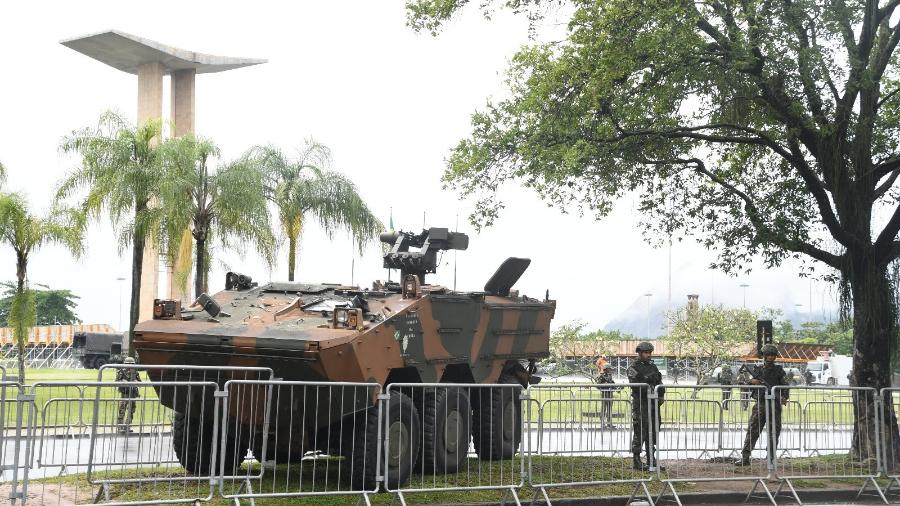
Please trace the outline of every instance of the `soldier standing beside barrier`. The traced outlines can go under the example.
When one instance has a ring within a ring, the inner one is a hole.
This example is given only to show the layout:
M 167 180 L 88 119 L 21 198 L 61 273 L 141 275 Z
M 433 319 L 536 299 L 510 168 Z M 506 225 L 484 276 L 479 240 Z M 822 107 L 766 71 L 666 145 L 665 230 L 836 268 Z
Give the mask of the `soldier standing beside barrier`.
M 612 428 L 612 407 L 613 389 L 608 387 L 600 387 L 601 395 L 600 420 L 601 424 L 608 428 Z M 595 382 L 600 385 L 609 385 L 615 383 L 612 376 L 610 369 L 602 360 L 597 360 L 598 371 L 598 375 Z
M 781 366 L 774 363 L 779 350 L 773 345 L 767 343 L 761 350 L 764 360 L 763 367 L 755 366 L 751 374 L 752 378 L 749 382 L 753 385 L 765 385 L 765 393 L 771 393 L 774 386 L 787 386 L 786 373 Z M 752 389 L 751 396 L 757 401 L 751 412 L 748 429 L 742 452 L 742 458 L 736 464 L 742 466 L 750 465 L 750 456 L 762 430 L 767 422 L 768 410 L 769 405 L 766 401 L 765 396 L 761 396 L 761 389 Z M 782 406 L 788 402 L 789 390 L 780 390 L 780 398 L 774 400 L 772 418 L 773 425 L 769 431 L 769 451 L 775 451 L 781 430 L 782 412 Z
M 718 376 L 718 382 L 723 386 L 721 395 L 722 401 L 723 409 L 727 410 L 732 394 L 732 386 L 734 382 L 733 372 L 731 368 L 730 364 L 722 364 L 720 372 Z
M 627 376 L 630 383 L 646 383 L 649 387 L 632 386 L 632 424 L 633 436 L 632 441 L 633 469 L 646 471 L 655 466 L 655 445 L 651 445 L 650 431 L 658 421 L 658 417 L 655 411 L 656 404 L 648 402 L 648 393 L 663 382 L 661 373 L 651 359 L 654 348 L 650 342 L 641 342 L 636 348 L 638 358 L 630 364 L 627 370 Z M 642 463 L 640 457 L 642 445 L 645 449 L 647 454 L 647 464 Z M 663 402 L 664 389 L 660 388 L 659 393 L 659 404 Z
M 125 433 L 130 432 L 130 428 L 136 407 L 136 403 L 135 399 L 140 397 L 138 386 L 123 385 L 118 387 L 121 398 L 119 402 L 117 418 L 118 433 Z M 126 367 L 117 370 L 115 382 L 141 382 L 137 369 Z M 127 357 L 123 360 L 125 365 L 134 365 L 135 361 L 133 357 Z
M 749 372 L 745 367 L 742 367 L 737 378 L 737 383 L 742 386 L 740 389 L 741 407 L 742 411 L 746 411 L 749 405 L 750 397 L 752 389 L 745 386 L 750 384 L 752 377 Z

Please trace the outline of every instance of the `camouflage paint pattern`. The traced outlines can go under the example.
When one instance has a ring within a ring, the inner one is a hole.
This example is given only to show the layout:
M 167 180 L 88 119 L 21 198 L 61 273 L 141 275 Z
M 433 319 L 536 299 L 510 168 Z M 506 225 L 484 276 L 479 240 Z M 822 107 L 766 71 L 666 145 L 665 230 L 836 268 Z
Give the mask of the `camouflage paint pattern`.
M 392 369 L 413 368 L 422 382 L 440 382 L 451 364 L 468 366 L 475 383 L 496 383 L 505 369 L 517 366 L 520 360 L 539 359 L 549 356 L 549 327 L 555 311 L 555 300 L 541 301 L 522 296 L 504 297 L 475 292 L 454 292 L 439 286 L 423 285 L 413 296 L 383 291 L 367 291 L 334 285 L 286 284 L 274 283 L 244 291 L 230 290 L 217 293 L 212 297 L 229 316 L 210 317 L 199 307 L 186 308 L 179 319 L 154 319 L 139 323 L 135 329 L 134 344 L 142 365 L 183 364 L 214 366 L 260 366 L 273 368 L 275 378 L 294 381 L 368 382 L 386 386 Z M 369 307 L 361 330 L 332 327 L 332 312 L 315 309 L 325 303 L 347 304 L 355 294 L 365 298 Z M 233 396 L 229 411 L 244 424 L 259 425 L 266 394 L 247 387 L 247 395 Z M 315 402 L 320 419 L 313 426 L 371 405 L 371 400 L 350 389 L 339 402 Z M 300 406 L 298 399 L 294 405 L 279 402 L 279 417 L 299 412 L 310 413 L 310 404 Z M 184 411 L 183 401 L 161 396 L 161 402 L 174 409 Z M 326 404 L 343 407 L 344 413 L 332 412 Z

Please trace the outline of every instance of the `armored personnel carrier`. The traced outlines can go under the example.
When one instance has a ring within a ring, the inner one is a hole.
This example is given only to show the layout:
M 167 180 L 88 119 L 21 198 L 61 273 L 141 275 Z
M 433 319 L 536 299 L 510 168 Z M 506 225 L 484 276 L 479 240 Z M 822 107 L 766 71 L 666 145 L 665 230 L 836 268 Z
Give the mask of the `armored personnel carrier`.
M 380 235 L 389 251 L 383 256 L 384 268 L 400 270 L 400 282 L 375 282 L 371 289 L 322 283 L 274 282 L 259 286 L 246 276 L 228 272 L 225 290 L 210 296 L 202 294 L 193 305 L 184 308 L 178 300 L 155 300 L 154 319 L 137 324 L 133 343 L 142 365 L 266 366 L 274 370 L 274 377 L 292 381 L 394 383 L 526 384 L 537 382 L 535 361 L 548 356 L 550 322 L 554 315 L 555 300 L 536 300 L 511 290 L 531 260 L 509 257 L 480 291 L 457 291 L 424 282 L 427 274 L 436 272 L 438 252 L 468 249 L 467 235 L 433 227 L 420 233 L 392 232 Z M 494 389 L 455 390 L 453 402 L 438 411 L 399 416 L 442 404 L 438 398 L 414 404 L 411 393 L 391 391 L 388 428 L 406 434 L 405 441 L 424 441 L 423 448 L 443 448 L 442 455 L 428 455 L 435 468 L 450 473 L 458 468 L 472 440 L 479 458 L 489 460 L 513 457 L 521 441 L 521 412 L 518 395 L 498 395 Z M 344 392 L 331 399 L 317 398 L 314 405 L 300 399 L 269 405 L 270 420 L 295 422 L 269 424 L 273 427 L 299 427 L 297 420 L 302 417 L 304 435 L 279 441 L 292 441 L 294 456 L 311 451 L 375 456 L 378 449 L 376 399 Z M 212 424 L 191 413 L 212 412 L 212 396 L 159 391 L 161 402 L 175 411 L 173 439 L 180 462 L 191 472 L 203 474 L 210 464 Z M 414 463 L 399 459 L 390 461 L 385 477 L 391 485 L 405 482 Z M 242 434 L 259 434 L 260 418 L 249 419 L 231 414 L 250 411 L 229 405 L 227 423 L 242 423 Z M 376 480 L 374 458 L 365 463 L 353 461 L 352 479 L 371 485 Z M 438 438 L 449 423 L 465 433 L 449 443 L 429 444 L 428 438 Z M 240 464 L 234 450 L 224 456 L 226 471 Z M 152 380 L 172 379 L 165 370 L 149 370 Z M 279 434 L 268 434 L 278 452 L 285 449 L 275 441 Z M 335 420 L 345 420 L 340 431 L 334 429 Z M 436 389 L 429 395 L 446 396 L 446 391 Z M 228 378 L 225 372 L 216 379 L 222 384 Z

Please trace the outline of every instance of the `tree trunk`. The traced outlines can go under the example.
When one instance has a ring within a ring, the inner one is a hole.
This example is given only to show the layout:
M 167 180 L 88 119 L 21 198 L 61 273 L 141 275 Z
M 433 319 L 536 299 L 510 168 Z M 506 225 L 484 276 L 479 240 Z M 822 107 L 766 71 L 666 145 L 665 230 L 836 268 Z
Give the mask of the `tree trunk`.
M 21 333 L 16 331 L 16 341 L 18 350 L 17 359 L 19 383 L 23 385 L 26 384 L 25 371 L 25 352 L 28 335 L 27 329 L 23 335 L 17 335 Z M 17 280 L 16 299 L 21 300 L 24 295 L 24 289 L 27 270 L 27 258 L 23 255 L 17 253 Z M 14 329 L 20 325 L 14 325 Z
M 294 281 L 295 266 L 296 258 L 297 238 L 293 236 L 289 236 L 288 249 L 288 281 Z
M 134 330 L 139 318 L 140 300 L 140 294 L 142 271 L 142 265 L 145 243 L 145 238 L 134 232 L 132 243 L 133 248 L 132 271 L 132 281 L 130 305 L 129 309 L 128 346 L 128 352 L 129 356 L 134 357 L 133 339 Z
M 852 378 L 854 385 L 876 388 L 876 397 L 881 389 L 891 386 L 891 367 L 892 345 L 896 333 L 895 312 L 891 287 L 886 268 L 869 255 L 850 255 L 850 263 L 845 273 L 850 283 L 853 302 L 854 350 Z M 875 439 L 877 430 L 881 430 L 882 441 L 893 446 L 893 455 L 900 455 L 900 436 L 892 404 L 888 402 L 883 405 L 883 426 L 877 429 L 875 396 L 862 392 L 854 397 L 855 430 L 852 454 L 861 460 L 875 457 Z
M 204 253 L 205 249 L 205 238 L 197 238 L 196 241 L 195 263 L 196 267 L 195 280 L 195 297 L 199 297 L 200 293 L 205 293 L 205 274 L 206 270 Z

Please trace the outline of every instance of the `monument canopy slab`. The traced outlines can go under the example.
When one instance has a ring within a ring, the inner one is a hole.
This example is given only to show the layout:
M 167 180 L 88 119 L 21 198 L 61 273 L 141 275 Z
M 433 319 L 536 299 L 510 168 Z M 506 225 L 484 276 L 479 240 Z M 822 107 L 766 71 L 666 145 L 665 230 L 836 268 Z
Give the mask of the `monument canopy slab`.
M 241 58 L 212 55 L 184 50 L 115 30 L 102 32 L 60 41 L 63 45 L 122 71 L 137 74 L 139 65 L 156 62 L 162 63 L 167 74 L 172 71 L 194 69 L 199 73 L 215 73 L 265 63 L 266 59 Z

